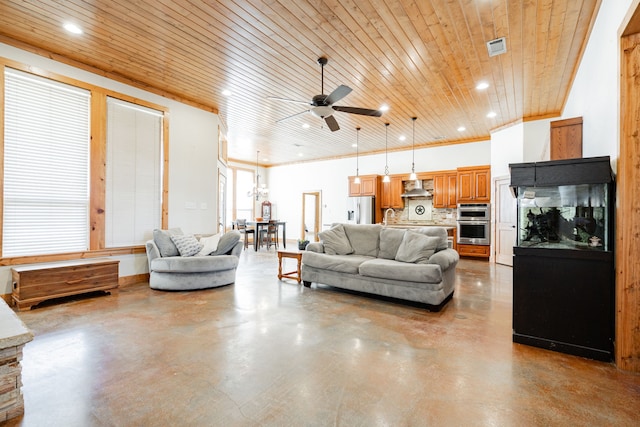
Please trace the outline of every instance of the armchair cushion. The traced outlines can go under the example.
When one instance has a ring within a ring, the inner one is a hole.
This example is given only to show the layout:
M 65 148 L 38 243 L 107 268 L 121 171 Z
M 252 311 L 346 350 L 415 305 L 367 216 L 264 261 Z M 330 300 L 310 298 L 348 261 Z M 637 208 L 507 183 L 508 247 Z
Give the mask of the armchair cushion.
M 223 255 L 228 253 L 234 248 L 241 237 L 241 233 L 237 230 L 233 230 L 226 233 L 221 236 L 216 250 L 209 254 L 212 255 Z
M 155 229 L 153 232 L 153 238 L 156 245 L 162 257 L 169 256 L 178 256 L 179 252 L 176 246 L 171 239 L 171 235 L 182 235 L 183 233 L 180 228 L 174 228 L 165 230 Z

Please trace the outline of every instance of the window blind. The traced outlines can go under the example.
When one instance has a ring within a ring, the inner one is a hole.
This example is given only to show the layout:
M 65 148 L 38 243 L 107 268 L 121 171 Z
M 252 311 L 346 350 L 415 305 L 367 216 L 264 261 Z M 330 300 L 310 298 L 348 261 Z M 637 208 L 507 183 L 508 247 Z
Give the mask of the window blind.
M 83 251 L 88 249 L 90 111 L 90 92 L 86 90 L 5 67 L 4 192 L 2 253 L 3 257 Z
M 152 229 L 161 227 L 162 175 L 162 128 L 163 112 L 114 98 L 107 97 L 107 144 L 106 175 L 105 243 L 107 247 L 118 247 L 144 244 L 146 240 L 152 238 Z

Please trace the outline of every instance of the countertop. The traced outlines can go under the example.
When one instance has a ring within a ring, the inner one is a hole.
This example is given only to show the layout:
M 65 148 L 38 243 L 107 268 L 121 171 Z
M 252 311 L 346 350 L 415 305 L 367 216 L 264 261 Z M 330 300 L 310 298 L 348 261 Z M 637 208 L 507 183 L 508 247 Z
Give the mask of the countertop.
M 394 224 L 389 224 L 384 227 L 395 228 L 411 228 L 434 227 L 442 227 L 446 229 L 453 229 L 457 227 L 455 225 L 445 224 L 426 224 L 406 223 L 392 223 Z

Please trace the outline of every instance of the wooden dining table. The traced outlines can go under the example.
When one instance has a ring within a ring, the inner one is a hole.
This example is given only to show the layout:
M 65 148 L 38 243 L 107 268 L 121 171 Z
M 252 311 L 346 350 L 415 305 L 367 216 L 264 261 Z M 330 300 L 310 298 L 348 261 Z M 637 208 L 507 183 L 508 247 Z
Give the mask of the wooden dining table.
M 258 247 L 258 241 L 260 234 L 260 229 L 268 227 L 270 222 L 267 220 L 263 220 L 261 221 L 247 221 L 246 224 L 248 226 L 253 226 L 255 229 L 254 242 L 254 250 L 257 251 Z M 275 224 L 279 227 L 277 228 L 282 230 L 282 240 L 283 246 L 286 250 L 286 221 L 276 221 Z

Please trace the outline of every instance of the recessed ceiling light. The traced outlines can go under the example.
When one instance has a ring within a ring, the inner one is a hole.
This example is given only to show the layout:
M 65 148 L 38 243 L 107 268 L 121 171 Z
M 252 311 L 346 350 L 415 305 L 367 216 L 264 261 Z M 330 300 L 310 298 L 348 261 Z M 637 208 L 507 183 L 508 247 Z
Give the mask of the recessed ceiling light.
M 233 93 L 230 90 L 226 89 L 222 91 L 222 94 L 225 96 L 229 96 Z
M 82 34 L 83 32 L 81 28 L 75 24 L 71 23 L 65 23 L 63 26 L 64 29 L 71 33 L 76 34 Z
M 400 141 L 404 141 L 406 140 L 406 136 L 402 135 L 400 137 L 399 135 L 399 139 Z
M 383 104 L 379 107 L 379 111 L 385 112 L 389 110 L 389 106 L 387 104 Z
M 303 157 L 303 153 L 298 153 L 299 158 L 300 157 Z
M 489 84 L 488 83 L 483 81 L 484 82 L 479 82 L 476 87 L 477 90 L 483 90 L 488 88 L 489 86 Z
M 488 118 L 493 118 L 497 116 L 497 113 L 496 113 L 492 111 L 490 112 L 485 116 Z
M 456 129 L 460 132 L 466 131 L 465 130 L 467 129 L 463 126 L 461 126 Z
M 356 148 L 357 147 L 357 143 L 356 145 L 355 143 L 351 145 L 353 147 L 351 148 Z
M 307 129 L 311 126 L 307 123 L 303 123 L 305 124 L 302 124 L 302 127 L 305 129 Z

